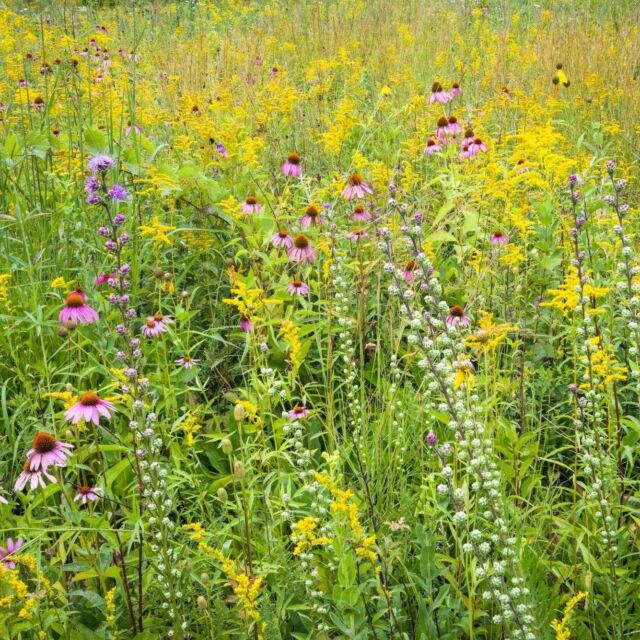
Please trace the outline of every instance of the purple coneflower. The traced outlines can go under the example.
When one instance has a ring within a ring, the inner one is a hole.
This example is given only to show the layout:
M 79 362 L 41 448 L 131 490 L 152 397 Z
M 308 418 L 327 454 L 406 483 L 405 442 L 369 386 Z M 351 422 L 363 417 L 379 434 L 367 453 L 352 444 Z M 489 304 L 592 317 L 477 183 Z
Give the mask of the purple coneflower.
M 301 158 L 299 154 L 293 151 L 288 157 L 286 162 L 282 166 L 282 171 L 285 176 L 292 177 L 301 177 L 302 174 L 300 164 Z
M 316 256 L 315 252 L 311 246 L 308 237 L 301 233 L 293 239 L 293 244 L 288 251 L 288 258 L 290 262 L 309 263 L 315 261 Z
M 115 161 L 112 157 L 105 154 L 99 154 L 92 157 L 88 162 L 87 166 L 93 173 L 100 172 L 104 173 L 114 166 L 115 166 Z
M 445 92 L 442 86 L 439 82 L 435 82 L 432 86 L 429 102 L 431 104 L 437 103 L 444 104 L 448 103 L 452 97 L 449 93 Z
M 509 238 L 499 230 L 496 230 L 491 238 L 492 245 L 493 244 L 504 244 L 509 242 Z
M 125 136 L 129 136 L 133 130 L 136 134 L 141 134 L 141 130 L 137 123 L 134 127 L 129 119 L 127 127 L 125 129 Z
M 101 488 L 88 485 L 84 485 L 79 487 L 77 492 L 74 498 L 74 501 L 82 501 L 82 505 L 86 505 L 88 501 L 97 501 L 100 497 Z
M 44 432 L 38 432 L 34 437 L 32 447 L 27 454 L 29 469 L 33 471 L 46 471 L 49 466 L 65 466 L 67 456 L 71 456 L 71 450 L 73 445 L 57 440 L 54 435 Z
M 304 214 L 300 221 L 300 223 L 303 228 L 307 228 L 311 226 L 315 226 L 317 224 L 322 224 L 324 220 L 323 219 L 320 209 L 315 205 L 311 204 L 305 208 Z
M 250 333 L 252 328 L 252 324 L 251 319 L 248 315 L 242 314 L 240 317 L 240 330 L 246 333 Z
M 271 236 L 271 242 L 275 248 L 281 248 L 290 249 L 293 245 L 293 239 L 285 229 L 281 229 L 276 233 Z
M 81 324 L 91 324 L 99 319 L 98 313 L 86 304 L 86 296 L 82 291 L 78 290 L 68 293 L 65 304 L 58 317 L 59 323 L 64 324 L 70 323 L 74 325 Z
M 148 338 L 154 338 L 167 331 L 167 325 L 173 322 L 172 318 L 163 316 L 163 314 L 159 312 L 153 315 L 155 316 L 148 317 L 146 323 L 143 325 L 141 330 L 144 336 Z
M 368 233 L 359 227 L 355 227 L 352 231 L 348 233 L 346 237 L 353 242 L 358 242 L 362 239 L 368 237 Z
M 242 212 L 246 214 L 256 214 L 261 212 L 262 208 L 258 202 L 256 196 L 247 196 L 244 203 L 242 207 Z
M 347 181 L 347 185 L 342 194 L 346 199 L 363 198 L 367 195 L 371 195 L 373 193 L 373 189 L 371 185 L 363 181 L 360 175 L 356 173 L 349 175 Z
M 466 131 L 461 147 L 460 158 L 464 158 L 469 159 L 475 157 L 480 151 L 485 152 L 487 151 L 487 147 L 480 138 L 475 136 L 473 130 L 470 129 Z
M 4 568 L 12 570 L 16 568 L 15 562 L 11 559 L 11 555 L 15 554 L 23 545 L 24 540 L 22 538 L 18 538 L 15 542 L 12 538 L 8 538 L 6 547 L 0 547 L 0 560 Z
M 111 279 L 115 279 L 117 275 L 116 272 L 109 273 L 107 272 L 102 272 L 94 279 L 94 284 L 99 286 L 100 285 L 107 284 Z
M 44 489 L 46 486 L 43 476 L 47 478 L 52 483 L 58 482 L 54 476 L 43 470 L 34 471 L 29 468 L 30 461 L 28 459 L 23 466 L 23 470 L 18 477 L 14 486 L 14 491 L 21 491 L 28 485 L 31 490 L 34 490 L 39 487 Z
M 469 326 L 469 318 L 465 314 L 464 308 L 459 305 L 455 305 L 450 308 L 449 313 L 446 318 L 446 323 L 449 327 L 456 328 L 458 327 L 458 325 L 465 327 Z
M 447 117 L 443 116 L 438 119 L 436 128 L 435 133 L 435 137 L 439 139 L 442 143 L 446 141 L 446 137 L 449 132 L 448 125 L 448 121 Z
M 81 420 L 87 422 L 92 422 L 97 426 L 101 416 L 108 420 L 111 416 L 111 411 L 117 411 L 111 402 L 101 399 L 96 393 L 88 392 L 83 394 L 75 404 L 66 411 L 65 418 L 70 421 L 75 425 Z
M 310 292 L 310 286 L 295 278 L 287 287 L 286 289 L 289 294 L 293 296 L 298 295 L 305 296 Z
M 182 356 L 174 361 L 177 365 L 181 366 L 186 369 L 192 368 L 199 363 L 199 360 L 192 358 L 188 356 Z
M 301 405 L 297 405 L 291 409 L 288 413 L 289 418 L 292 420 L 298 420 L 306 418 L 310 411 L 305 407 Z
M 460 96 L 462 92 L 460 85 L 456 82 L 455 81 L 452 85 L 451 89 L 449 92 L 452 98 L 454 98 Z
M 417 267 L 416 259 L 409 259 L 405 264 L 403 271 L 403 278 L 407 283 L 411 283 L 415 278 L 415 271 Z
M 355 221 L 362 222 L 371 220 L 371 213 L 362 205 L 356 205 L 353 210 L 352 216 Z
M 429 138 L 424 149 L 424 153 L 428 155 L 433 155 L 434 153 L 438 153 L 442 151 L 442 146 L 433 138 Z
M 447 128 L 447 133 L 451 135 L 455 135 L 462 132 L 462 128 L 458 121 L 456 117 L 452 115 L 448 118 L 447 123 L 446 130 Z

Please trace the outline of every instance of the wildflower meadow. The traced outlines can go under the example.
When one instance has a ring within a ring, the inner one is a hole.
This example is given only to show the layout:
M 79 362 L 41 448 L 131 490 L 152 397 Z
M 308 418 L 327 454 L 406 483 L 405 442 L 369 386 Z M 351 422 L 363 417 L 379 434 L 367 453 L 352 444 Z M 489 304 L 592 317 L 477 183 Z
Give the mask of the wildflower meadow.
M 581 640 L 640 638 L 640 182 L 640 4 L 632 0 L 0 0 L 0 640 Z

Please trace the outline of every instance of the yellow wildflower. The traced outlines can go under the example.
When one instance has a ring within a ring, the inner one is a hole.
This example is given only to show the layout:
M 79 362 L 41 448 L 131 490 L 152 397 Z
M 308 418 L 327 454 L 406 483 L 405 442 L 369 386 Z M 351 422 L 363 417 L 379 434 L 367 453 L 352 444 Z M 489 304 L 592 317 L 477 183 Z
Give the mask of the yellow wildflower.
M 154 215 L 151 225 L 140 225 L 139 228 L 141 235 L 151 237 L 155 246 L 158 246 L 163 244 L 170 245 L 173 243 L 167 234 L 177 228 L 169 225 L 164 225 L 160 222 L 158 217 Z
M 587 597 L 588 593 L 584 592 L 580 592 L 569 600 L 563 612 L 563 616 L 561 620 L 556 619 L 550 623 L 556 634 L 556 640 L 568 640 L 572 633 L 567 629 L 567 625 L 572 612 L 576 605 Z

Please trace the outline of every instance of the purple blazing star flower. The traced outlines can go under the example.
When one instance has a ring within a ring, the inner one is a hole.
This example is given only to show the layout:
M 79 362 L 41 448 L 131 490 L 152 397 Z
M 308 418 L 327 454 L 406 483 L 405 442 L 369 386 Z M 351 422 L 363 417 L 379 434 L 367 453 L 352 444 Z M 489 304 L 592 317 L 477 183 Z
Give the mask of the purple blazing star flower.
M 108 193 L 110 197 L 114 201 L 126 201 L 128 195 L 126 190 L 122 186 L 118 184 L 114 184 L 111 188 Z
M 88 162 L 88 167 L 94 174 L 97 172 L 103 173 L 107 171 L 111 168 L 115 166 L 115 160 L 111 156 L 104 154 L 99 154 L 92 157 Z

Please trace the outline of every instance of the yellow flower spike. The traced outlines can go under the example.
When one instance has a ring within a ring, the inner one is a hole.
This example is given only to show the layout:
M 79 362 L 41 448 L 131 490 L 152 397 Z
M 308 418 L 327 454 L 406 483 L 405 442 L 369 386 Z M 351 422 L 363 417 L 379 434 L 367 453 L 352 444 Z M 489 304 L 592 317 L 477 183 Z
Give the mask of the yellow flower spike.
M 0 305 L 9 310 L 11 309 L 9 298 L 9 281 L 11 278 L 11 274 L 0 274 Z
M 573 610 L 577 604 L 588 597 L 588 592 L 580 592 L 568 601 L 563 612 L 563 616 L 561 620 L 556 619 L 552 621 L 551 626 L 554 630 L 556 635 L 555 636 L 556 640 L 568 640 L 572 634 L 567 628 L 570 617 Z
M 297 372 L 301 364 L 300 353 L 301 353 L 302 345 L 298 335 L 297 329 L 293 323 L 288 320 L 283 320 L 281 327 L 281 331 L 289 347 L 289 359 L 293 367 L 294 372 Z

